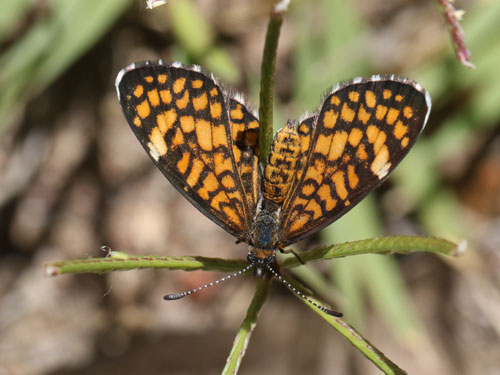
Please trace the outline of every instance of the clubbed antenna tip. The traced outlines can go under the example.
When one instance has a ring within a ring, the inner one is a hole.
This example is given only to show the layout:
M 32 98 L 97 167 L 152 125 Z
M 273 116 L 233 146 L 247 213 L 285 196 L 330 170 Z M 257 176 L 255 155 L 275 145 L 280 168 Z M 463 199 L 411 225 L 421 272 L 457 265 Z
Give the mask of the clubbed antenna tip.
M 222 282 L 240 275 L 248 271 L 254 265 L 250 264 L 244 268 L 238 271 L 224 277 L 194 289 L 187 291 L 179 293 L 172 293 L 164 296 L 164 300 L 170 301 L 173 300 L 177 300 L 202 290 L 209 287 L 216 285 Z

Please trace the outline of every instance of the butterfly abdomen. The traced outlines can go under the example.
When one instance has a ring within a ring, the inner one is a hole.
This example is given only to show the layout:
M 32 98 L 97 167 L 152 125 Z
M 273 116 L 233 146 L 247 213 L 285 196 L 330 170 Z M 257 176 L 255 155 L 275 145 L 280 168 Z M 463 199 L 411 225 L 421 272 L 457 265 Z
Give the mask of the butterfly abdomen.
M 295 126 L 294 122 L 289 121 L 286 126 L 276 133 L 271 148 L 264 171 L 264 189 L 263 194 L 266 199 L 278 204 L 282 204 L 294 180 L 296 173 L 296 169 L 300 154 L 300 139 Z

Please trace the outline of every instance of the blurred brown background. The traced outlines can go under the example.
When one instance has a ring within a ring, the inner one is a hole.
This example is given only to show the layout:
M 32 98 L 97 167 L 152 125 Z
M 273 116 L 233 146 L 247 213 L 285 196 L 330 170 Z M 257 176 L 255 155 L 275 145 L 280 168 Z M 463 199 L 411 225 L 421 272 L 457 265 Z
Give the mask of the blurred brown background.
M 119 70 L 132 62 L 159 59 L 199 65 L 239 91 L 257 108 L 260 62 L 271 1 L 213 0 L 170 0 L 167 5 L 150 12 L 140 0 L 74 0 L 2 0 L 0 24 L 0 374 L 173 374 L 220 373 L 252 295 L 256 280 L 245 276 L 177 302 L 162 301 L 164 294 L 198 286 L 222 275 L 206 272 L 132 271 L 98 275 L 43 277 L 43 263 L 60 259 L 103 256 L 100 245 L 135 254 L 197 255 L 244 259 L 247 250 L 183 199 L 153 165 L 124 120 L 115 92 L 114 80 Z M 346 315 L 346 319 L 403 369 L 416 374 L 498 374 L 500 370 L 500 300 L 499 296 L 500 200 L 500 33 L 500 2 L 492 0 L 457 1 L 456 7 L 468 10 L 463 25 L 476 70 L 467 70 L 456 61 L 444 21 L 435 1 L 369 0 L 345 1 L 293 1 L 283 23 L 277 67 L 275 127 L 320 105 L 322 94 L 336 82 L 357 76 L 383 73 L 410 76 L 430 91 L 434 106 L 425 132 L 412 151 L 387 182 L 341 220 L 299 245 L 298 249 L 389 234 L 422 234 L 469 242 L 468 251 L 457 259 L 445 259 L 427 253 L 402 257 L 360 256 L 317 264 L 296 274 Z M 374 374 L 380 371 L 283 287 L 275 283 L 242 363 L 241 374 Z

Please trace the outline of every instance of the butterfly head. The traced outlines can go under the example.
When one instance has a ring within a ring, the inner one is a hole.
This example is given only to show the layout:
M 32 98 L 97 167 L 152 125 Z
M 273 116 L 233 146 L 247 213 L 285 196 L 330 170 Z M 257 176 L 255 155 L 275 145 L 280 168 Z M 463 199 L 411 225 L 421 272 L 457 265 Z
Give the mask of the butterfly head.
M 248 254 L 247 259 L 250 265 L 252 265 L 254 270 L 254 276 L 259 277 L 263 277 L 269 269 L 273 269 L 276 262 L 275 251 L 273 250 L 252 249 Z

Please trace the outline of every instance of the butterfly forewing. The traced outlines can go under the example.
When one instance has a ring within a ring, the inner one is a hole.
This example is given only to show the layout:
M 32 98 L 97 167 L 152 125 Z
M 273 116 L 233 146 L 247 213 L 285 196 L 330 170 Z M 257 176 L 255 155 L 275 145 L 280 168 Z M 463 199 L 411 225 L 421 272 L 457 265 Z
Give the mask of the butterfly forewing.
M 119 74 L 116 85 L 124 114 L 133 131 L 156 165 L 176 188 L 203 213 L 237 238 L 242 239 L 249 230 L 254 210 L 253 203 L 249 206 L 234 156 L 233 141 L 229 112 L 229 104 L 219 86 L 208 76 L 196 70 L 164 64 L 143 63 L 131 65 Z
M 297 172 L 297 178 L 283 206 L 279 237 L 282 245 L 291 244 L 329 224 L 344 214 L 372 190 L 391 172 L 407 153 L 424 127 L 430 108 L 430 99 L 421 86 L 406 79 L 394 77 L 374 77 L 367 80 L 345 84 L 334 90 L 328 95 L 317 118 L 310 117 L 299 125 L 303 152 L 302 159 L 302 171 Z

